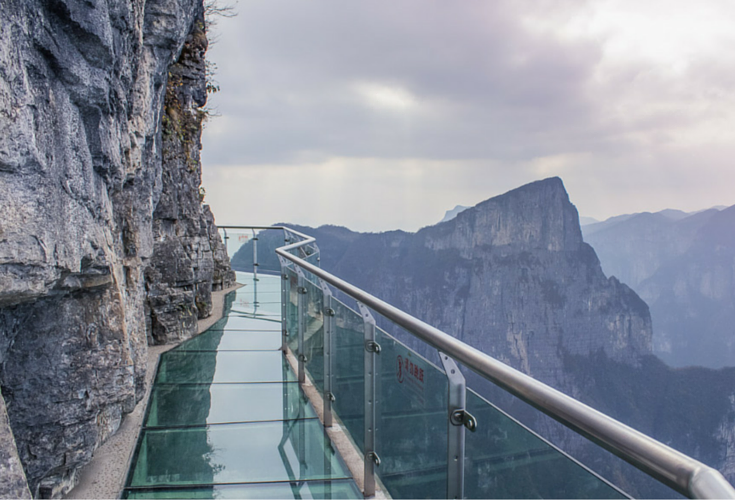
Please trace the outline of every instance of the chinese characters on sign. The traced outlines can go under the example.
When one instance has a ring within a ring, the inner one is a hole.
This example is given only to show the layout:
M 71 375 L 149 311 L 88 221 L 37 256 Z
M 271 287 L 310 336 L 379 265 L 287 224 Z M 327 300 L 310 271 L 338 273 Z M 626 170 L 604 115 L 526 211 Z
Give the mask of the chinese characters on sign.
M 397 357 L 396 374 L 398 383 L 403 387 L 407 389 L 410 394 L 417 397 L 419 404 L 423 404 L 424 396 L 424 368 L 415 363 L 410 358 L 399 355 Z

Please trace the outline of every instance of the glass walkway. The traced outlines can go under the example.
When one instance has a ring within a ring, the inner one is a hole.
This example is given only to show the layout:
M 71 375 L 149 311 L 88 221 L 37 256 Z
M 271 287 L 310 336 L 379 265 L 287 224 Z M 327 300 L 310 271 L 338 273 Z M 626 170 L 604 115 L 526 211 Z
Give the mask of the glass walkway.
M 474 349 L 320 268 L 320 253 L 313 238 L 286 227 L 221 227 L 234 267 L 252 262 L 254 273 L 265 267 L 277 275 L 238 273 L 238 281 L 246 286 L 227 296 L 225 317 L 205 332 L 161 356 L 145 420 L 123 494 L 123 498 L 356 498 L 374 496 L 378 486 L 391 498 L 629 498 L 628 494 L 524 425 L 468 387 L 458 362 L 621 458 L 647 474 L 673 498 L 677 492 L 695 498 L 735 498 L 735 491 L 719 472 L 687 457 Z M 308 382 L 322 398 L 324 426 L 337 422 L 365 462 L 360 491 L 301 388 Z M 258 263 L 258 241 L 265 256 L 270 261 Z M 284 350 L 294 355 L 296 368 L 292 369 Z
M 281 351 L 281 276 L 260 275 L 256 282 L 250 274 L 238 273 L 238 281 L 247 285 L 227 296 L 225 317 L 208 330 L 162 355 L 149 402 L 147 413 L 122 498 L 359 498 L 363 497 L 342 459 L 335 451 L 317 415 L 300 388 L 296 376 Z

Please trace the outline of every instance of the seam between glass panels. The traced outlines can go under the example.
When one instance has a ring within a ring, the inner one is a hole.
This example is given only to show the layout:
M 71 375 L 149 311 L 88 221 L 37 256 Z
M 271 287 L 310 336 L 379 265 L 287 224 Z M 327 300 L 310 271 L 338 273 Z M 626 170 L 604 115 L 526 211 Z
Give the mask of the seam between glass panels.
M 238 421 L 216 422 L 201 424 L 162 426 L 146 426 L 142 427 L 142 430 L 147 431 L 160 431 L 173 430 L 196 429 L 206 428 L 215 426 L 228 425 L 250 424 L 259 423 L 288 422 L 294 422 L 318 419 L 318 415 L 311 417 L 305 417 L 281 419 L 253 420 Z

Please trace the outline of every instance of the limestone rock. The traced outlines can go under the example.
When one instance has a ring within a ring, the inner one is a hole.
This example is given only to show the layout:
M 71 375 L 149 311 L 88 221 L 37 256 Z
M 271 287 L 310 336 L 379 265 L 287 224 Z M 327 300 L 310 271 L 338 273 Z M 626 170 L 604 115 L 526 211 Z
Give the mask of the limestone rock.
M 32 494 L 37 497 L 59 496 L 74 485 L 76 470 L 90 459 L 95 448 L 112 434 L 143 393 L 151 304 L 164 303 L 178 309 L 177 322 L 187 324 L 207 312 L 214 267 L 210 242 L 217 237 L 199 201 L 199 111 L 206 98 L 202 56 L 206 46 L 202 0 L 4 0 L 0 5 L 0 195 L 0 347 L 0 383 L 11 427 Z M 170 80 L 180 83 L 177 95 L 185 98 L 181 112 L 196 119 L 188 122 L 190 142 L 181 137 L 166 138 L 161 125 Z M 168 250 L 188 257 L 191 263 L 153 269 L 179 286 L 168 290 L 146 290 L 146 278 L 151 263 L 164 261 Z M 178 70 L 171 65 L 189 54 L 199 57 L 196 67 Z M 171 208 L 181 203 L 179 210 L 178 223 L 170 224 Z M 220 254 L 218 266 L 227 266 Z
M 16 450 L 15 440 L 8 419 L 4 399 L 0 395 L 0 498 L 31 498 L 30 492 L 28 488 L 24 471 Z

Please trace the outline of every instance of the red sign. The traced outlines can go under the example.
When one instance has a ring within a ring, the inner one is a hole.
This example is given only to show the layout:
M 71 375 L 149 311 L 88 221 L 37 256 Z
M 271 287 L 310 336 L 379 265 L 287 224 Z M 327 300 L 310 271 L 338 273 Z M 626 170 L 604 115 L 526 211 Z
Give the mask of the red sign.
M 415 364 L 407 358 L 404 359 L 400 354 L 397 358 L 397 376 L 399 383 L 403 383 L 404 379 L 404 373 L 413 378 L 415 381 L 423 383 L 424 379 L 424 370 Z

